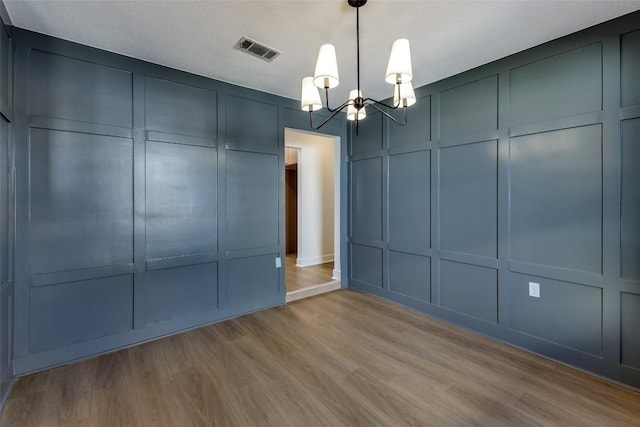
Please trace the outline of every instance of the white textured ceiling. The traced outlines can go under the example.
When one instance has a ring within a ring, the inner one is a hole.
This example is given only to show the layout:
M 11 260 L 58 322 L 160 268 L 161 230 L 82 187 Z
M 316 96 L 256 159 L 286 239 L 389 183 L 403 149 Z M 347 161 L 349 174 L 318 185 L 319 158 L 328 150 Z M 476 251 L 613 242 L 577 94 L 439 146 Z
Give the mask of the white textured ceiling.
M 240 85 L 299 100 L 301 78 L 312 74 L 320 44 L 331 43 L 336 46 L 341 84 L 331 92 L 334 105 L 347 96 L 347 92 L 356 85 L 355 10 L 347 5 L 346 0 L 305 0 L 271 1 L 216 0 L 200 1 L 176 0 L 169 1 L 89 0 L 3 0 L 15 26 Z M 597 1 L 483 0 L 468 1 L 404 0 L 371 0 L 360 10 L 362 87 L 365 96 L 381 99 L 391 95 L 391 87 L 383 81 L 392 40 L 402 37 L 411 41 L 415 87 L 427 84 L 624 14 L 640 9 L 640 0 L 628 1 L 601 0 Z M 283 52 L 271 64 L 232 48 L 243 34 Z

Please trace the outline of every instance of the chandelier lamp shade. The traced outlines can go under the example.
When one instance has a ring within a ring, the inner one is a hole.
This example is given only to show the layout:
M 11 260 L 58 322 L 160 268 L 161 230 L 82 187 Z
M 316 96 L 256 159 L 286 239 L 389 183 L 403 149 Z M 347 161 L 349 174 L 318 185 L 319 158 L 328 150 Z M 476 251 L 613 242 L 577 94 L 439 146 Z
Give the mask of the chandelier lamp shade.
M 366 4 L 367 0 L 347 0 L 349 5 L 356 8 L 357 68 L 357 88 L 350 91 L 349 98 L 339 106 L 332 109 L 329 105 L 329 90 L 338 86 L 340 82 L 337 63 L 335 47 L 330 44 L 325 44 L 320 47 L 316 64 L 314 75 L 302 79 L 301 110 L 309 112 L 311 129 L 319 129 L 346 108 L 346 116 L 347 120 L 356 122 L 356 133 L 358 129 L 358 122 L 366 118 L 366 107 L 370 106 L 384 115 L 399 125 L 405 125 L 407 121 L 406 109 L 417 102 L 411 82 L 412 78 L 412 71 L 409 40 L 405 39 L 399 39 L 393 42 L 385 77 L 387 83 L 394 85 L 393 100 L 392 105 L 369 98 L 364 98 L 360 85 L 360 48 L 359 25 L 359 9 Z M 325 107 L 332 114 L 318 125 L 314 125 L 312 113 Z M 400 121 L 388 113 L 386 109 L 391 110 L 402 109 L 403 117 Z M 324 89 L 325 95 L 325 101 L 323 105 L 318 89 Z

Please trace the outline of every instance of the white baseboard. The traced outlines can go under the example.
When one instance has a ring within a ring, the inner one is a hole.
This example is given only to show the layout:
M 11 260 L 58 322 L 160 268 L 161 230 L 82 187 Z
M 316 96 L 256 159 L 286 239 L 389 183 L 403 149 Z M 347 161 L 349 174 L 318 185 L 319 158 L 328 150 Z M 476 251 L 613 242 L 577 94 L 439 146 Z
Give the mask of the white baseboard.
M 299 258 L 296 259 L 296 267 L 304 267 L 322 264 L 334 261 L 334 254 L 327 254 L 319 257 Z
M 332 273 L 332 278 L 336 280 L 341 280 L 341 270 L 337 270 L 335 268 Z

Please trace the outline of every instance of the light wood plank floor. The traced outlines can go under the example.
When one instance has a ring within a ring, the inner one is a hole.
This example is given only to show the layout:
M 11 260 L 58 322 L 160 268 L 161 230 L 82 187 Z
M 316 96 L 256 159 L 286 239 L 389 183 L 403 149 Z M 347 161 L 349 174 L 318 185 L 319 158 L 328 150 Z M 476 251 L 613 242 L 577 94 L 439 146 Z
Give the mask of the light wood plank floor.
M 287 292 L 290 292 L 334 281 L 332 277 L 334 265 L 334 262 L 325 263 L 317 265 L 305 267 L 296 267 L 296 254 L 290 254 L 286 256 L 286 284 Z
M 640 426 L 640 394 L 627 389 L 452 326 L 413 311 L 353 291 L 341 290 L 202 328 L 75 364 L 19 379 L 0 418 L 1 427 L 18 426 L 402 426 L 592 426 Z

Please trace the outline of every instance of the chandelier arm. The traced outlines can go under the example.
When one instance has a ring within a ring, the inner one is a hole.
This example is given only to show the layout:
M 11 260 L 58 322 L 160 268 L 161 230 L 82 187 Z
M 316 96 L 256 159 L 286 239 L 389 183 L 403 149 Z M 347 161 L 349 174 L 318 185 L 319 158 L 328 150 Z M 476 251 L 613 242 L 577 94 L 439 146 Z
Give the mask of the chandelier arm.
M 400 108 L 400 101 L 398 101 L 397 105 L 393 106 L 377 100 L 370 98 L 365 98 L 364 101 L 365 102 L 369 101 L 370 103 L 366 105 L 370 105 L 374 106 L 374 104 L 382 105 L 383 106 L 387 108 L 395 110 L 399 108 Z
M 344 102 L 340 107 L 335 109 L 332 114 L 319 125 L 316 127 L 313 123 L 313 112 L 309 110 L 310 126 L 312 129 L 317 130 L 321 128 L 332 119 L 346 107 L 349 103 L 349 101 Z
M 346 101 L 341 105 L 333 109 L 329 107 L 329 102 L 328 95 L 329 89 L 325 87 L 325 101 L 326 99 L 325 107 L 329 112 L 334 113 L 334 112 L 342 110 L 344 107 L 348 105 L 351 100 Z
M 403 121 L 401 122 L 385 111 L 377 106 L 376 103 L 379 104 L 383 105 L 385 104 L 373 100 L 375 103 L 368 104 L 390 119 L 397 124 L 401 126 L 403 126 L 407 124 L 407 117 L 406 113 L 407 107 L 403 107 Z

